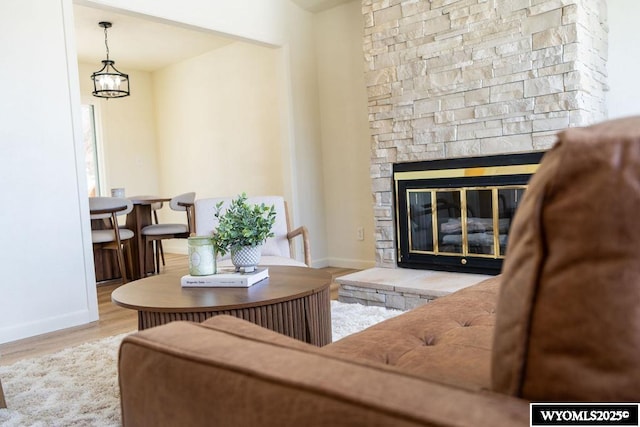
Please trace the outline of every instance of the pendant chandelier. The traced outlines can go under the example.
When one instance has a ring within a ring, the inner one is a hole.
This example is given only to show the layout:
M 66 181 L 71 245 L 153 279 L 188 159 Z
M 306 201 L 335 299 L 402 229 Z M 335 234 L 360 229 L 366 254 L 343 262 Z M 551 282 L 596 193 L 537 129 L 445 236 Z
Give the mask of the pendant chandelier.
M 109 59 L 109 49 L 107 39 L 107 29 L 113 25 L 109 22 L 99 22 L 99 26 L 103 28 L 104 32 L 106 52 L 106 59 L 102 61 L 103 66 L 100 70 L 93 73 L 91 77 L 94 84 L 94 91 L 92 92 L 94 96 L 104 98 L 116 98 L 130 96 L 129 83 L 129 76 L 117 70 L 114 65 L 114 61 Z

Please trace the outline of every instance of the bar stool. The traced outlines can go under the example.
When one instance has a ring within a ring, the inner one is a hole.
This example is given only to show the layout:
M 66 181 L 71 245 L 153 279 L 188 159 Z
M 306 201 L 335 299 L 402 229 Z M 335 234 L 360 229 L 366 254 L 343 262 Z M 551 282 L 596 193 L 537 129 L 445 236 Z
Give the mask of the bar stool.
M 163 239 L 188 238 L 194 228 L 192 214 L 195 197 L 195 192 L 189 192 L 173 197 L 169 203 L 171 209 L 177 211 L 182 211 L 186 212 L 187 218 L 187 224 L 178 224 L 174 223 L 160 224 L 152 224 L 143 228 L 141 232 L 144 237 L 144 258 L 146 261 L 146 253 L 150 243 L 155 243 L 155 269 L 154 273 L 159 273 L 160 269 L 160 254 L 159 245 Z
M 124 247 L 127 247 L 128 262 L 130 270 L 132 270 L 132 264 L 131 251 L 129 248 L 129 240 L 134 237 L 133 231 L 118 226 L 117 216 L 125 215 L 131 212 L 133 208 L 133 204 L 129 199 L 112 197 L 89 197 L 90 217 L 92 220 L 101 219 L 105 221 L 106 229 L 92 230 L 92 240 L 94 247 L 99 247 L 102 249 L 116 250 L 116 256 L 123 283 L 127 282 L 126 268 L 124 260 Z

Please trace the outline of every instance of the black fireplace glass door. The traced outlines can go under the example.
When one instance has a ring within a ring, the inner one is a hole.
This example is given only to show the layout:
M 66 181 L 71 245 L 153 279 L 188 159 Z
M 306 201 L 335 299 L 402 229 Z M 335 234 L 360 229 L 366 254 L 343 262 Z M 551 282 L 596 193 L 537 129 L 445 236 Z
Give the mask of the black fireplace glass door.
M 457 190 L 407 190 L 409 218 L 409 251 L 413 253 L 427 252 L 432 253 L 446 253 L 458 255 L 462 254 L 463 244 L 461 214 L 461 192 Z
M 498 194 L 498 214 L 500 227 L 499 228 L 499 244 L 500 256 L 505 256 L 506 252 L 508 233 L 515 211 L 523 196 L 525 191 L 526 186 L 516 186 L 518 187 L 502 188 L 497 190 Z
M 466 216 L 468 253 L 475 254 L 494 255 L 496 251 L 494 235 L 494 214 L 493 191 L 490 189 L 471 189 L 466 191 Z
M 408 191 L 407 193 L 409 204 L 408 208 L 409 212 L 409 243 L 410 251 L 415 252 L 430 252 L 434 251 L 433 225 L 432 210 L 432 195 L 431 191 Z
M 463 253 L 463 238 L 461 214 L 461 191 L 457 190 L 452 191 L 446 190 L 438 190 L 436 193 L 436 210 L 438 229 L 437 241 L 438 243 L 438 252 L 446 254 L 454 254 L 458 255 Z

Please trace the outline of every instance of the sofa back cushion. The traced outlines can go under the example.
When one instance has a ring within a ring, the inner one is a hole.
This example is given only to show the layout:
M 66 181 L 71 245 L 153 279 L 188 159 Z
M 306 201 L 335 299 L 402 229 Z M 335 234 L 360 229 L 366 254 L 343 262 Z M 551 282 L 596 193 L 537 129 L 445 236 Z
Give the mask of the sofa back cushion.
M 533 176 L 512 225 L 497 310 L 492 359 L 492 389 L 496 391 L 532 400 L 557 401 L 640 401 L 640 222 L 640 117 L 605 122 L 591 127 L 570 129 L 560 133 L 556 146 L 545 154 L 538 172 Z

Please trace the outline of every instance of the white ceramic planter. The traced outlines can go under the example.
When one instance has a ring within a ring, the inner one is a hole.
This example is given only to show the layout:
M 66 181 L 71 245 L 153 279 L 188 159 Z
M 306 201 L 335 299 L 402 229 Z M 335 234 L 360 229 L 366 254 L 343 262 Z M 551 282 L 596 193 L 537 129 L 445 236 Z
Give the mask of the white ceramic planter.
M 245 273 L 253 272 L 260 261 L 262 244 L 258 246 L 246 246 L 235 250 L 231 249 L 231 260 L 237 271 L 247 272 Z

